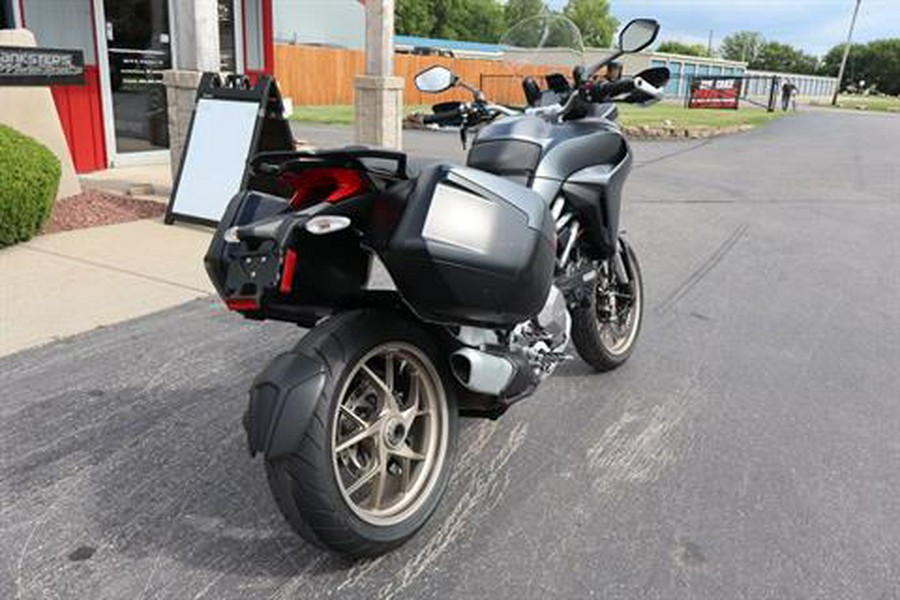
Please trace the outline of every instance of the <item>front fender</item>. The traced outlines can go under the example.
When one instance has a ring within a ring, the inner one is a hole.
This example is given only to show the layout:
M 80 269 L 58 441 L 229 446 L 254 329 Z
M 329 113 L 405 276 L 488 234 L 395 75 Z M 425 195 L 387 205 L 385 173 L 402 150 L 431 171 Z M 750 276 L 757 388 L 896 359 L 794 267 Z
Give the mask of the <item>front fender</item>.
M 325 384 L 326 370 L 321 360 L 294 352 L 287 352 L 278 356 L 255 378 L 250 391 L 249 405 L 243 419 L 251 455 L 261 452 L 269 459 L 298 451 L 300 444 Z

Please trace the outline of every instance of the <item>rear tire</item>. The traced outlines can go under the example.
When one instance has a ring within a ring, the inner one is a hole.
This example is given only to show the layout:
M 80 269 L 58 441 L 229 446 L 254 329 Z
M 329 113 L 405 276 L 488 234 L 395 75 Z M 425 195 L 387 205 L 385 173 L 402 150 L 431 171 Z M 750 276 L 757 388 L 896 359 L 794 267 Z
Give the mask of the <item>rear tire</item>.
M 609 294 L 616 292 L 615 309 L 624 298 L 623 293 L 628 285 L 616 280 L 613 269 L 609 269 L 610 277 L 605 281 L 598 271 L 596 294 L 592 294 L 588 305 L 571 309 L 572 325 L 572 339 L 581 358 L 598 372 L 610 371 L 619 367 L 630 357 L 639 334 L 643 318 L 643 284 L 640 266 L 636 255 L 630 245 L 620 238 L 620 252 L 632 287 L 626 308 L 628 314 L 625 323 L 621 324 L 622 310 L 616 310 L 616 317 L 612 316 L 610 309 Z
M 326 366 L 326 381 L 298 453 L 266 461 L 269 484 L 277 505 L 292 528 L 307 541 L 337 553 L 357 557 L 376 556 L 392 550 L 412 537 L 434 512 L 447 485 L 455 453 L 458 420 L 455 395 L 438 346 L 421 325 L 398 314 L 380 309 L 338 315 L 309 333 L 297 346 L 296 351 L 323 361 Z

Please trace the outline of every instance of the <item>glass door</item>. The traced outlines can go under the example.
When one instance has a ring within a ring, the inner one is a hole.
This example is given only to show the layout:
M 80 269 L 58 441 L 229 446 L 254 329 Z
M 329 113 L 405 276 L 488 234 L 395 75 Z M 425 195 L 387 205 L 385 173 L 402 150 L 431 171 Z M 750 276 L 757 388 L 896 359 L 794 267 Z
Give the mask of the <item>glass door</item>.
M 122 154 L 165 149 L 169 147 L 166 91 L 162 79 L 162 72 L 172 67 L 171 41 L 169 26 L 168 0 L 104 0 L 104 7 L 112 102 L 114 117 L 117 153 Z
M 220 49 L 220 71 L 227 73 L 234 73 L 238 72 L 238 58 L 236 52 L 237 48 L 236 41 L 236 31 L 235 4 L 233 0 L 218 0 L 218 6 Z

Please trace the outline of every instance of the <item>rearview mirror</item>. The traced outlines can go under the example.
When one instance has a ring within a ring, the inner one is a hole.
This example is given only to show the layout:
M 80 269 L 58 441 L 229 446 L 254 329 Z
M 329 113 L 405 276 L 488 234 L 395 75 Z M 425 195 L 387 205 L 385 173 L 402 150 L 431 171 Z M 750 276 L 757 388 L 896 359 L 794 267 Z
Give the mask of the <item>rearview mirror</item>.
M 441 66 L 433 66 L 419 73 L 415 79 L 415 85 L 419 91 L 431 93 L 439 93 L 451 88 L 457 83 L 457 77 L 448 69 Z
M 632 53 L 641 51 L 653 43 L 657 37 L 660 27 L 659 23 L 653 19 L 639 18 L 631 21 L 622 29 L 619 35 L 619 49 L 625 53 Z

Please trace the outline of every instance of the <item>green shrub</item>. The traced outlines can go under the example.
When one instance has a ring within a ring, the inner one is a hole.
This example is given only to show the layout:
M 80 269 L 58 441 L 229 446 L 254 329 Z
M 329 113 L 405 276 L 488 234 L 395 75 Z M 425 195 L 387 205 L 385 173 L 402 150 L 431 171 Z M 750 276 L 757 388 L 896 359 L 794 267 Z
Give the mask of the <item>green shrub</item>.
M 0 249 L 29 239 L 37 233 L 50 213 L 57 193 L 61 174 L 59 160 L 49 149 L 31 138 L 0 124 Z

